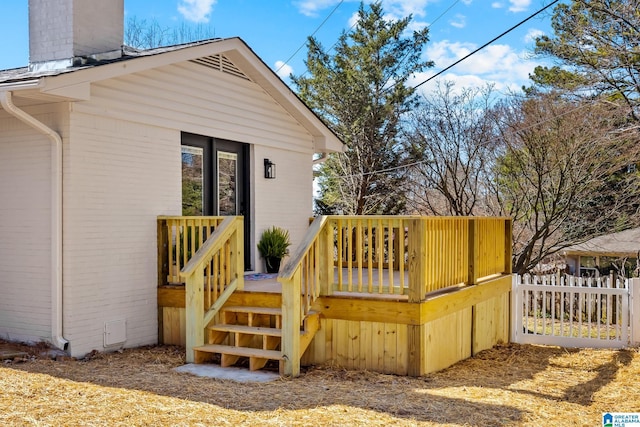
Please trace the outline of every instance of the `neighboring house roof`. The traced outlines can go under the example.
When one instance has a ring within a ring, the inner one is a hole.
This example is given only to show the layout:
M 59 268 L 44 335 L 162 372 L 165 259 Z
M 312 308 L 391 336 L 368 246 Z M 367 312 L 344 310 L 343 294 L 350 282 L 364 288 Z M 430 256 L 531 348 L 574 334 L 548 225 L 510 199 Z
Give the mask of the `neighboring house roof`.
M 564 251 L 564 255 L 590 255 L 618 257 L 631 256 L 635 257 L 640 251 L 640 228 L 634 228 L 623 231 L 597 237 L 589 240 L 583 243 L 567 247 Z
M 72 67 L 54 70 L 43 68 L 32 69 L 25 67 L 0 71 L 0 90 L 20 91 L 20 96 L 42 100 L 90 100 L 90 83 L 185 61 L 191 61 L 227 72 L 254 82 L 261 87 L 314 137 L 314 148 L 316 152 L 344 151 L 345 146 L 340 140 L 322 121 L 239 37 L 222 39 L 214 39 L 166 47 L 144 50 L 123 47 L 121 56 L 114 59 L 97 59 L 87 58 L 77 61 Z

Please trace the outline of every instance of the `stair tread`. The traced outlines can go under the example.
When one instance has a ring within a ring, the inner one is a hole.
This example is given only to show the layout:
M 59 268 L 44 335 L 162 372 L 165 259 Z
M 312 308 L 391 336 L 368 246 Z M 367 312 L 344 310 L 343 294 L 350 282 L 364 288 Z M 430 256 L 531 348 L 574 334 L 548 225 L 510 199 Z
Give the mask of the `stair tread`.
M 258 327 L 242 325 L 230 324 L 217 324 L 209 327 L 210 330 L 225 332 L 236 332 L 248 334 L 262 335 L 278 337 L 282 337 L 282 330 L 277 328 L 263 327 L 262 326 Z
M 282 308 L 266 307 L 242 306 L 226 306 L 221 309 L 223 311 L 243 313 L 269 314 L 274 315 L 282 315 Z
M 196 347 L 193 350 L 212 353 L 219 353 L 245 357 L 253 357 L 278 360 L 282 359 L 281 351 L 277 350 L 268 350 L 244 347 L 239 347 L 215 344 L 210 344 L 202 346 Z

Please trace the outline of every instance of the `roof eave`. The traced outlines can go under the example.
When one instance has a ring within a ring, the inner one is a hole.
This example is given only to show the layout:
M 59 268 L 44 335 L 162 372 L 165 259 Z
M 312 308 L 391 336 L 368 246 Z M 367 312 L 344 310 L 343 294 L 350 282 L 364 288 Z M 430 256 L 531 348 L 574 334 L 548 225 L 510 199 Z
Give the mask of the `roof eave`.
M 169 51 L 160 50 L 156 53 L 63 73 L 33 79 L 37 84 L 29 87 L 38 89 L 44 96 L 62 97 L 68 99 L 87 100 L 90 96 L 90 86 L 92 82 L 104 80 L 180 62 L 188 61 L 211 55 L 224 54 L 244 71 L 251 80 L 260 86 L 310 133 L 313 139 L 314 152 L 344 152 L 346 146 L 322 121 L 277 75 L 273 70 L 264 63 L 242 39 L 235 37 L 224 39 L 218 39 Z M 8 87 L 18 87 L 27 83 L 16 82 L 7 83 Z

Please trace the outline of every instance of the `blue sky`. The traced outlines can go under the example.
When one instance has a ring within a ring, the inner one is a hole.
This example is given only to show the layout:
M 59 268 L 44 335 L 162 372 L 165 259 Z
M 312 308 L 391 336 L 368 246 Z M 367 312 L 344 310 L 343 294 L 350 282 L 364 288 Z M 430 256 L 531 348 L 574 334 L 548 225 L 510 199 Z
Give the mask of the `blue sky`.
M 204 26 L 213 37 L 241 37 L 275 71 L 298 50 L 312 33 L 327 49 L 333 45 L 342 31 L 351 28 L 360 1 L 341 0 L 125 0 L 125 21 L 134 16 L 137 20 L 156 21 L 163 27 L 176 27 L 183 24 Z M 549 0 L 383 0 L 384 11 L 391 17 L 397 18 L 412 14 L 415 28 L 430 26 L 430 40 L 425 51 L 425 58 L 435 61 L 436 66 L 423 75 L 416 76 L 415 83 L 421 81 L 483 44 L 547 4 Z M 534 36 L 550 32 L 550 11 L 532 20 L 436 79 L 454 81 L 457 87 L 475 87 L 491 81 L 499 91 L 518 87 L 527 83 L 527 76 L 540 61 L 531 57 Z M 28 0 L 4 0 L 2 10 L 5 18 L 0 30 L 0 69 L 20 67 L 28 63 Z M 302 48 L 279 72 L 285 80 L 290 71 L 299 76 L 305 71 L 306 46 Z M 428 91 L 429 84 L 422 87 Z

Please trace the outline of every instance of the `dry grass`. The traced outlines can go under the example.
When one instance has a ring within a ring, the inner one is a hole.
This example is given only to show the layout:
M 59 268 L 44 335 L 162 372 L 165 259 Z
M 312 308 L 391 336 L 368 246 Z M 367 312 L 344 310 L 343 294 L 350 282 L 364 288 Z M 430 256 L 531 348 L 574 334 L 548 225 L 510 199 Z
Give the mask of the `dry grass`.
M 155 425 L 189 426 L 234 425 L 269 426 L 277 425 L 296 426 L 308 425 L 339 426 L 433 425 L 498 426 L 513 425 L 536 426 L 599 426 L 604 411 L 640 412 L 640 353 L 637 349 L 623 350 L 568 350 L 552 347 L 509 345 L 483 352 L 444 371 L 419 378 L 412 378 L 328 368 L 309 369 L 298 378 L 265 383 L 243 384 L 175 373 L 171 369 L 183 363 L 182 349 L 170 347 L 155 347 L 127 350 L 121 353 L 95 355 L 84 361 L 33 358 L 23 363 L 5 363 L 0 369 L 0 425 L 69 426 L 138 426 Z

